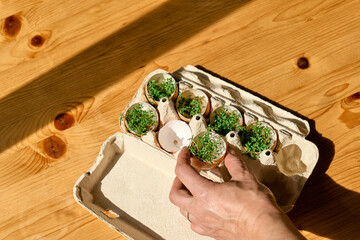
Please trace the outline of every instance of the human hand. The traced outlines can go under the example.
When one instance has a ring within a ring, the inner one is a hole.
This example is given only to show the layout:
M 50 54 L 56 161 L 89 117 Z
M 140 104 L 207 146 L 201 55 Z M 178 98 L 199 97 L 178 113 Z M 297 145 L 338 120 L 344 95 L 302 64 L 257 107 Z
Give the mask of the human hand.
M 257 180 L 252 173 L 248 171 L 242 160 L 235 156 L 235 151 L 230 148 L 225 158 L 225 165 L 232 177 L 231 181 L 223 183 L 215 183 L 199 175 L 199 173 L 189 165 L 190 158 L 190 154 L 187 147 L 184 147 L 179 154 L 175 171 L 176 177 L 174 180 L 169 196 L 172 203 L 179 207 L 183 216 L 188 218 L 191 223 L 191 229 L 198 234 L 209 236 L 218 240 L 247 239 L 304 239 L 287 217 L 278 207 L 270 190 L 260 183 Z

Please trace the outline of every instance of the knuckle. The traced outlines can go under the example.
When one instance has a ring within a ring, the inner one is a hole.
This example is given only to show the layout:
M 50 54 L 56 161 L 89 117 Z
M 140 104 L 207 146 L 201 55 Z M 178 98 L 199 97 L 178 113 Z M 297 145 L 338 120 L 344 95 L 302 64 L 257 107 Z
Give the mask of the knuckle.
M 174 193 L 172 189 L 169 194 L 169 199 L 171 203 L 175 204 L 176 200 L 175 194 Z
M 183 172 L 184 168 L 184 164 L 183 163 L 180 163 L 176 164 L 175 170 L 175 174 L 176 176 L 180 176 Z
M 209 190 L 207 189 L 202 188 L 204 189 L 199 190 L 197 196 L 201 199 L 207 199 L 209 196 Z
M 178 163 L 175 168 L 175 175 L 178 176 L 179 176 L 181 172 L 181 168 Z

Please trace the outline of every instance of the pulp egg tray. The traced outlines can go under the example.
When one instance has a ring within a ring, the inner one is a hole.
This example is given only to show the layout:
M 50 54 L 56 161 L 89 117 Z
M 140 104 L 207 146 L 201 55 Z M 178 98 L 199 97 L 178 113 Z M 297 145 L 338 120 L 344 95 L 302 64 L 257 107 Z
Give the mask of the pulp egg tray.
M 210 239 L 199 235 L 191 231 L 189 222 L 180 213 L 178 208 L 169 202 L 169 192 L 175 175 L 174 171 L 178 151 L 169 152 L 162 149 L 159 143 L 159 130 L 169 122 L 175 119 L 181 119 L 176 112 L 176 104 L 175 99 L 166 99 L 160 101 L 156 108 L 159 115 L 159 127 L 143 136 L 137 136 L 127 130 L 124 121 L 119 122 L 121 131 L 111 136 L 105 141 L 93 166 L 79 178 L 74 187 L 74 196 L 77 202 L 111 227 L 118 231 L 129 239 Z M 277 143 L 275 149 L 267 149 L 259 154 L 259 158 L 253 159 L 243 154 L 241 158 L 258 179 L 272 191 L 279 206 L 286 212 L 292 209 L 306 181 L 311 174 L 318 160 L 318 150 L 315 144 L 305 139 L 310 130 L 309 123 L 289 112 L 276 106 L 229 82 L 221 79 L 196 67 L 190 65 L 171 73 L 159 69 L 149 73 L 121 115 L 124 116 L 129 108 L 136 103 L 142 102 L 149 103 L 145 91 L 145 86 L 152 77 L 164 74 L 170 74 L 176 81 L 180 93 L 190 89 L 201 90 L 209 99 L 210 113 L 220 106 L 224 105 L 233 107 L 240 111 L 245 125 L 258 121 L 267 123 L 275 129 L 277 136 Z M 224 165 L 220 164 L 217 168 L 209 171 L 200 171 L 201 175 L 215 182 L 229 181 L 231 177 Z M 207 129 L 202 124 L 209 123 L 209 113 L 205 118 L 193 117 L 189 123 L 192 135 L 196 135 L 201 129 Z M 232 145 L 241 152 L 241 143 L 237 134 L 232 133 L 225 136 L 228 144 Z

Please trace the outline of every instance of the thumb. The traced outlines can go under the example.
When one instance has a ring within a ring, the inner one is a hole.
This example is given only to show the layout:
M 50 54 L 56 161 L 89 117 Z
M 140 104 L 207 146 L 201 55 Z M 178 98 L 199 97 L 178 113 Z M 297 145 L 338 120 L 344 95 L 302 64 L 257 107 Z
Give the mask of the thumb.
M 231 179 L 236 181 L 240 181 L 244 179 L 246 177 L 244 176 L 249 174 L 248 170 L 245 164 L 238 156 L 240 153 L 238 155 L 234 149 L 230 148 L 225 158 L 225 165 L 229 172 L 232 177 Z
M 210 181 L 203 177 L 191 166 L 190 165 L 189 160 L 190 162 L 190 153 L 188 149 L 188 147 L 183 147 L 183 148 L 180 152 L 177 159 L 177 163 L 175 169 L 175 173 L 178 178 L 184 185 L 193 195 L 197 193 L 200 193 L 204 191 L 204 189 L 208 189 L 210 185 Z

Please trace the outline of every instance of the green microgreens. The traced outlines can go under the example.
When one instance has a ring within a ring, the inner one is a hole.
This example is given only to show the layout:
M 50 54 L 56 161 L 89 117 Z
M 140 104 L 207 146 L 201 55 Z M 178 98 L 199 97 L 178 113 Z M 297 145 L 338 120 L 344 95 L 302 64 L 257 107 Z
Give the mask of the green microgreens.
M 128 110 L 125 118 L 126 118 L 127 125 L 128 127 L 128 131 L 133 132 L 140 136 L 145 135 L 148 131 L 152 129 L 156 123 L 158 122 L 153 120 L 155 116 L 151 111 L 152 110 L 142 110 L 143 106 L 139 104 Z
M 190 118 L 197 114 L 201 113 L 201 102 L 204 97 L 199 97 L 197 96 L 193 98 L 188 97 L 184 97 L 180 92 L 179 96 L 180 100 L 179 98 L 178 110 L 180 114 L 187 118 Z
M 244 153 L 249 155 L 251 158 L 255 159 L 259 157 L 259 153 L 266 149 L 270 148 L 271 139 L 272 141 L 271 134 L 271 130 L 268 128 L 262 125 L 260 122 L 256 121 L 256 123 L 250 125 L 245 127 L 241 127 L 241 141 L 244 149 L 243 151 Z
M 158 84 L 154 81 L 156 80 L 150 80 L 147 85 L 148 89 L 149 96 L 154 100 L 156 101 L 160 101 L 161 98 L 165 97 L 170 98 L 174 93 L 176 89 L 176 82 L 173 81 L 173 78 L 166 78 L 164 81 Z
M 218 157 L 219 151 L 219 147 L 221 143 L 217 137 L 212 137 L 213 133 L 208 130 L 205 134 L 204 136 L 198 136 L 194 138 L 190 146 L 189 145 L 189 150 L 198 160 L 212 164 L 213 160 L 214 160 Z
M 210 128 L 217 133 L 225 136 L 228 132 L 233 131 L 237 132 L 240 131 L 241 127 L 239 120 L 240 119 L 242 118 L 240 113 L 239 114 L 234 111 L 228 111 L 226 107 L 223 105 L 221 110 L 215 112 L 215 115 L 214 120 L 212 124 L 210 124 Z

